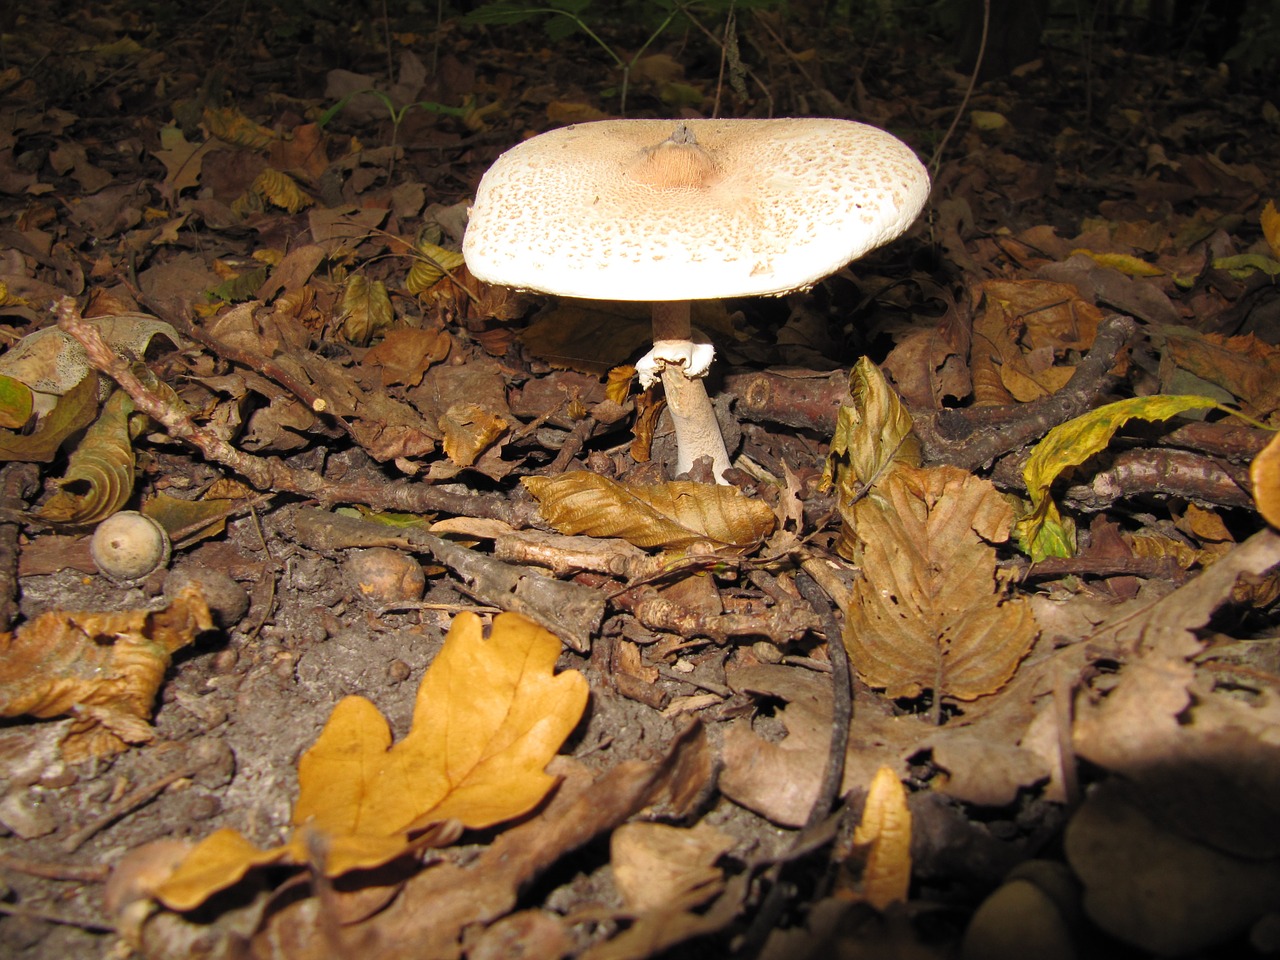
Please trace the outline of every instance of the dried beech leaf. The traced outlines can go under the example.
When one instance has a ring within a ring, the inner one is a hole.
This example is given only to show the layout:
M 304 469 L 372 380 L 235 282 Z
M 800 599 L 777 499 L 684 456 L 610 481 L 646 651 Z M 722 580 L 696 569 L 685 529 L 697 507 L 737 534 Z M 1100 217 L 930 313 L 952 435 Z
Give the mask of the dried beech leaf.
M 723 872 L 714 863 L 733 846 L 732 838 L 705 823 L 685 828 L 650 822 L 636 822 L 619 826 L 610 837 L 610 858 L 614 880 L 628 909 L 638 912 L 667 908 L 689 909 L 706 901 L 722 889 Z
M 275 131 L 251 120 L 234 107 L 205 107 L 201 120 L 211 135 L 228 143 L 253 149 L 265 148 L 280 138 Z
M 463 401 L 454 404 L 438 419 L 438 425 L 443 437 L 442 445 L 445 453 L 453 463 L 460 467 L 472 466 L 483 452 L 509 429 L 508 421 L 477 403 Z
M 37 513 L 41 518 L 52 523 L 70 525 L 92 525 L 118 511 L 130 497 L 133 489 L 135 461 L 130 424 L 134 406 L 132 399 L 123 390 L 117 390 L 106 402 L 96 422 L 92 424 L 70 457 L 66 473 L 59 483 L 60 488 Z
M 1006 588 L 996 577 L 996 552 L 987 542 L 1007 539 L 1013 509 L 991 483 L 951 467 L 925 469 L 900 467 L 869 496 L 853 506 L 848 520 L 858 544 L 855 559 L 864 575 L 854 584 L 844 640 L 858 673 L 869 685 L 885 689 L 890 697 L 912 697 L 933 688 L 937 695 L 969 700 L 994 692 L 1010 678 L 1038 632 L 1029 603 L 1006 597 Z
M 297 213 L 315 202 L 298 184 L 291 176 L 280 171 L 268 168 L 263 170 L 255 179 L 250 188 L 251 192 L 258 197 L 292 214 Z
M 1133 418 L 1152 421 L 1164 420 L 1193 409 L 1204 409 L 1218 405 L 1216 400 L 1196 395 L 1157 395 L 1145 397 L 1136 397 L 1107 404 L 1051 429 L 1035 447 L 1024 469 L 1024 477 L 1031 500 L 1032 512 L 1020 520 L 1015 527 L 1020 546 L 1036 561 L 1052 556 L 1071 556 L 1075 550 L 1060 537 L 1048 538 L 1054 534 L 1052 523 L 1058 517 L 1056 507 L 1049 495 L 1050 486 L 1064 470 L 1082 463 L 1106 447 L 1117 430 Z
M 541 801 L 556 780 L 544 770 L 581 717 L 589 694 L 586 680 L 576 671 L 554 672 L 562 641 L 517 613 L 498 614 L 486 640 L 478 616 L 463 612 L 456 617 L 442 648 L 420 684 L 410 733 L 393 745 L 389 725 L 375 706 L 363 697 L 348 696 L 338 704 L 318 739 L 299 761 L 299 796 L 292 815 L 294 833 L 284 846 L 263 851 L 234 834 L 221 830 L 197 845 L 172 875 L 154 891 L 157 897 L 173 910 L 193 909 L 214 893 L 235 883 L 252 867 L 263 863 L 318 864 L 328 877 L 382 864 L 411 849 L 411 836 L 436 822 L 451 821 L 481 829 L 526 813 Z
M 394 319 L 394 313 L 384 282 L 376 280 L 371 281 L 359 274 L 354 274 L 348 280 L 344 288 L 340 313 L 343 337 L 349 342 L 361 346 L 367 345 L 373 337 L 390 326 Z
M 28 435 L 0 429 L 0 461 L 37 462 L 49 462 L 58 454 L 64 440 L 90 423 L 97 411 L 99 377 L 95 374 L 90 374 L 56 400 L 52 410 L 40 420 L 35 431 Z
M 917 467 L 921 461 L 920 445 L 912 430 L 913 423 L 910 415 L 877 366 L 864 357 L 859 359 L 850 376 L 850 401 L 840 407 L 823 479 L 824 487 L 835 486 L 842 503 L 850 504 L 859 499 L 895 465 L 901 463 Z
M 414 246 L 415 260 L 406 277 L 405 286 L 408 291 L 415 296 L 431 287 L 447 274 L 459 270 L 463 265 L 463 257 L 460 252 L 447 250 L 422 238 Z
M 428 369 L 448 356 L 453 342 L 451 336 L 444 330 L 412 328 L 396 328 L 387 332 L 382 341 L 367 352 L 361 363 L 362 371 L 372 371 L 361 378 L 367 382 L 376 376 L 381 386 L 398 385 L 417 386 Z
M 593 473 L 579 472 L 554 477 L 528 477 L 521 480 L 539 502 L 541 515 L 562 534 L 621 538 L 641 547 L 678 549 L 702 542 L 745 551 L 757 544 L 771 532 L 777 519 L 767 504 L 744 496 L 736 487 L 680 481 L 649 486 L 625 485 Z
M 906 793 L 897 775 L 887 766 L 879 769 L 872 781 L 859 825 L 855 830 L 853 841 L 856 846 L 869 847 L 862 875 L 862 897 L 877 910 L 883 910 L 891 904 L 906 901 L 911 875 L 911 815 L 907 805 Z
M 152 738 L 148 717 L 173 652 L 192 642 L 196 634 L 212 628 L 212 619 L 198 587 L 189 587 L 178 595 L 168 607 L 157 611 L 91 612 L 47 612 L 22 625 L 15 633 L 0 635 L 0 716 L 76 717 L 61 747 L 69 762 L 121 752 L 127 742 L 144 742 Z
M 1167 337 L 1164 356 L 1177 367 L 1226 390 L 1239 399 L 1246 413 L 1264 419 L 1280 408 L 1280 349 L 1251 333 L 1229 337 L 1219 334 Z

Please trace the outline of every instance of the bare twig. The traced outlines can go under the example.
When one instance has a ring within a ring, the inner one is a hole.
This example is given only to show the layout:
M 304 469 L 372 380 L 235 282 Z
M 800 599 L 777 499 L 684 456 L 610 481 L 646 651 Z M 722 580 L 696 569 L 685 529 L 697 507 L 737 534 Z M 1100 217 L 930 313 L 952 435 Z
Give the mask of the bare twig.
M 87 865 L 77 864 L 63 864 L 29 860 L 0 853 L 0 869 L 47 879 L 83 883 L 104 882 L 110 874 L 110 867 L 100 864 Z
M 1069 487 L 1063 498 L 1064 502 L 1078 509 L 1093 512 L 1104 510 L 1117 500 L 1139 493 L 1152 493 L 1225 506 L 1249 508 L 1253 506 L 1247 469 L 1233 469 L 1230 464 L 1186 450 L 1145 448 L 1125 451 L 1115 457 L 1110 467 L 1094 475 L 1088 483 Z
M 991 0 L 984 0 L 982 27 L 979 47 L 967 89 L 948 129 L 939 143 L 928 165 L 932 175 L 936 178 L 940 165 L 942 155 L 964 112 L 975 88 L 985 55 L 990 23 L 991 9 Z
M 0 519 L 0 631 L 7 631 L 12 625 L 18 614 L 17 595 L 17 573 L 19 556 L 18 537 L 20 528 L 17 523 L 6 519 Z M 25 509 L 27 499 L 36 491 L 39 477 L 38 468 L 32 463 L 8 463 L 0 471 L 0 518 L 14 517 Z

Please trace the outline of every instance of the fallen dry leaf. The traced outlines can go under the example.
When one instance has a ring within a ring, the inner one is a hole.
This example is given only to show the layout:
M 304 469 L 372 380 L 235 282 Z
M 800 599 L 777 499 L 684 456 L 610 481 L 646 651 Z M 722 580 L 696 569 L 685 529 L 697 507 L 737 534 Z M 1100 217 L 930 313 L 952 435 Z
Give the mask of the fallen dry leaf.
M 320 737 L 299 761 L 299 796 L 292 815 L 294 831 L 287 844 L 263 851 L 232 830 L 219 830 L 197 846 L 155 893 L 172 910 L 191 910 L 215 892 L 236 883 L 251 868 L 269 863 L 303 864 L 318 861 L 328 877 L 379 865 L 411 849 L 410 835 L 434 823 L 453 820 L 472 828 L 486 827 L 525 813 L 540 802 L 556 781 L 544 768 L 581 717 L 589 690 L 578 672 L 553 673 L 562 642 L 555 636 L 518 614 L 499 614 L 486 640 L 478 616 L 463 612 L 456 617 L 444 645 L 420 684 L 411 731 L 394 746 L 387 722 L 369 700 L 352 695 L 339 702 Z
M 638 912 L 675 907 L 688 909 L 704 902 L 717 894 L 722 887 L 723 871 L 713 864 L 733 846 L 733 839 L 710 825 L 701 823 L 685 828 L 650 822 L 635 822 L 619 826 L 611 836 L 611 863 L 614 881 L 628 909 Z
M 835 486 L 842 504 L 851 505 L 878 483 L 898 464 L 917 466 L 922 462 L 919 441 L 912 432 L 912 418 L 877 367 L 864 357 L 859 360 L 850 375 L 849 386 L 850 400 L 840 407 L 823 478 L 824 487 Z M 847 531 L 841 542 L 842 553 L 846 545 Z
M 126 744 L 147 742 L 155 735 L 147 719 L 173 653 L 213 626 L 211 616 L 198 587 L 189 585 L 163 609 L 152 611 L 45 613 L 22 625 L 16 632 L 0 636 L 0 716 L 13 717 L 24 715 L 45 718 L 69 715 L 75 719 L 62 745 L 63 757 L 72 762 L 109 755 L 125 750 Z
M 98 418 L 88 429 L 70 456 L 66 472 L 53 496 L 38 511 L 39 516 L 50 523 L 69 526 L 86 526 L 95 524 L 121 509 L 133 492 L 135 460 L 131 422 L 134 406 L 132 399 L 122 390 L 115 390 L 103 406 Z
M 1263 418 L 1280 409 L 1280 349 L 1250 334 L 1231 337 L 1209 334 L 1194 337 L 1172 336 L 1167 338 L 1165 356 L 1169 362 L 1227 390 L 1241 401 L 1246 413 Z
M 906 792 L 896 774 L 887 767 L 881 767 L 872 781 L 860 822 L 854 833 L 853 845 L 867 849 L 861 880 L 861 897 L 877 910 L 883 910 L 892 904 L 906 901 L 911 877 L 911 857 L 910 853 L 912 817 L 907 805 Z
M 1020 544 L 1036 562 L 1050 556 L 1070 556 L 1074 554 L 1074 528 L 1060 517 L 1049 493 L 1054 480 L 1067 469 L 1081 464 L 1106 447 L 1117 431 L 1131 419 L 1162 421 L 1191 410 L 1202 410 L 1217 405 L 1213 399 L 1191 395 L 1155 395 L 1125 399 L 1104 405 L 1052 428 L 1035 447 L 1023 471 L 1032 506 L 1031 514 L 1018 520 L 1016 530 Z
M 415 386 L 420 383 L 424 374 L 433 364 L 441 362 L 448 356 L 453 344 L 452 337 L 446 331 L 414 328 L 397 328 L 388 331 L 382 340 L 365 354 L 360 367 L 365 371 L 372 371 L 383 386 L 400 384 Z M 370 380 L 370 374 L 366 374 L 364 381 Z
M 988 543 L 1007 539 L 1013 510 L 992 484 L 953 467 L 925 469 L 899 467 L 869 496 L 852 506 L 849 523 L 857 541 L 856 558 L 863 576 L 854 583 L 844 640 L 859 676 L 871 686 L 885 688 L 888 697 L 913 697 L 930 688 L 940 695 L 970 700 L 996 691 L 1010 678 L 1038 632 L 1031 609 L 1024 600 L 1007 598 L 1007 587 L 997 578 L 995 549 Z
M 677 481 L 648 486 L 622 484 L 593 473 L 581 471 L 554 477 L 526 477 L 521 480 L 539 502 L 541 515 L 562 534 L 621 538 L 641 547 L 679 549 L 701 542 L 734 549 L 747 549 L 761 542 L 772 531 L 777 518 L 765 503 L 749 498 L 733 486 Z
M 443 449 L 451 461 L 459 467 L 473 466 L 479 456 L 510 428 L 510 423 L 502 417 L 494 414 L 480 404 L 463 401 L 450 406 L 439 419 L 438 425 L 443 437 Z

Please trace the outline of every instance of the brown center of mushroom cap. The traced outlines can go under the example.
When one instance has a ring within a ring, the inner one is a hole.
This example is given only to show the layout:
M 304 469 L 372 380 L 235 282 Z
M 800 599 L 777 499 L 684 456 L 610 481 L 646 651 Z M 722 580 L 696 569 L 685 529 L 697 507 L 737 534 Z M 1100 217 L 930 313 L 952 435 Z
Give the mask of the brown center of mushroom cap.
M 692 132 L 684 123 L 678 124 L 670 137 L 655 146 L 643 149 L 628 170 L 628 175 L 635 181 L 658 189 L 677 188 L 706 189 L 718 180 L 716 165 L 710 154 L 698 144 Z

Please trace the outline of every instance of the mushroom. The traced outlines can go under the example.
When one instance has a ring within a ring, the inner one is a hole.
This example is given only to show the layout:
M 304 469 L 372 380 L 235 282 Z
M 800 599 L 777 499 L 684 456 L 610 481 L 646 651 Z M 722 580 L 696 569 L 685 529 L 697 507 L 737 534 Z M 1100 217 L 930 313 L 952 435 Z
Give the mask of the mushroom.
M 472 275 L 491 283 L 568 297 L 652 302 L 654 346 L 636 365 L 643 387 L 661 377 L 676 434 L 678 475 L 706 455 L 719 482 L 730 461 L 702 379 L 715 356 L 712 346 L 695 338 L 690 323 L 690 300 L 782 294 L 805 288 L 904 231 L 918 215 L 929 193 L 929 176 L 911 149 L 887 132 L 865 124 L 835 119 L 609 120 L 573 125 L 536 136 L 503 153 L 481 179 L 463 242 L 465 261 Z

